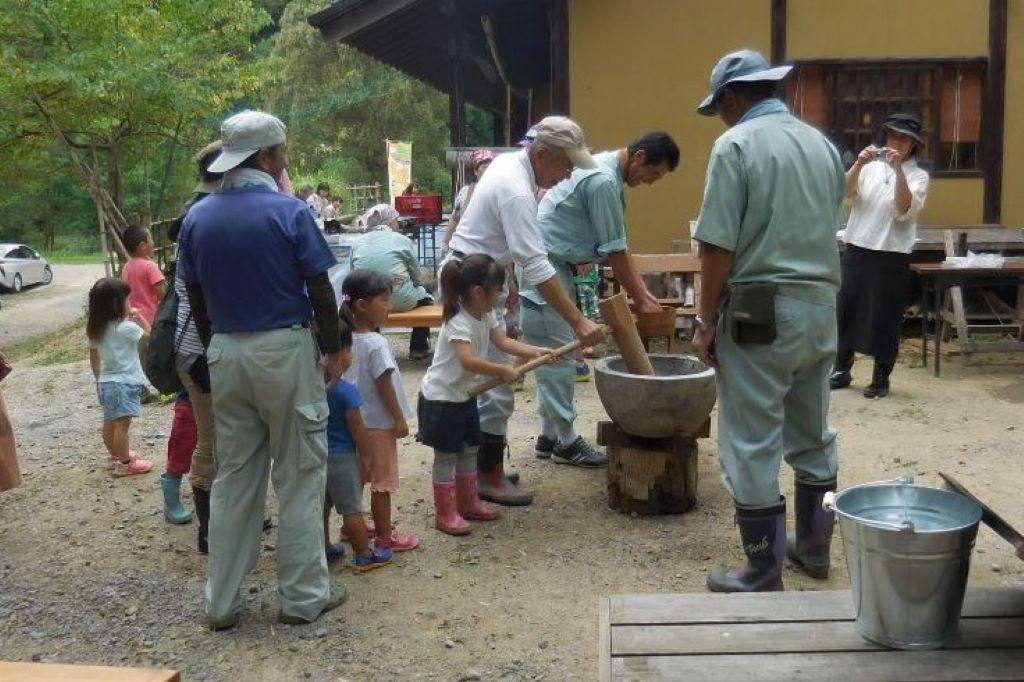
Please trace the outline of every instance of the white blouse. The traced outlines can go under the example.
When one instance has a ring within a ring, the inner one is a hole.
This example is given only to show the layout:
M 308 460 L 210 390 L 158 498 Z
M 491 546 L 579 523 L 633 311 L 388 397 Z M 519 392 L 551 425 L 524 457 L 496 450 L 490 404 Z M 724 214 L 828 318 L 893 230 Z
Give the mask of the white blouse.
M 872 161 L 863 168 L 859 176 L 857 194 L 847 204 L 851 210 L 844 236 L 845 243 L 872 250 L 911 253 L 916 239 L 917 217 L 926 200 L 929 182 L 928 173 L 917 165 L 916 160 L 912 158 L 904 162 L 902 167 L 911 193 L 911 205 L 905 213 L 898 213 L 895 204 L 895 171 L 884 161 Z

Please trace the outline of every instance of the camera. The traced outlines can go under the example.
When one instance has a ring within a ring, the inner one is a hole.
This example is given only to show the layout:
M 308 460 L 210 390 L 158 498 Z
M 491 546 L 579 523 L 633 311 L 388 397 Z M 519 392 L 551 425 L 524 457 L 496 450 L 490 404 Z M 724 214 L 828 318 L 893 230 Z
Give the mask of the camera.
M 887 155 L 888 149 L 883 147 L 876 149 L 875 155 L 877 160 L 884 161 Z

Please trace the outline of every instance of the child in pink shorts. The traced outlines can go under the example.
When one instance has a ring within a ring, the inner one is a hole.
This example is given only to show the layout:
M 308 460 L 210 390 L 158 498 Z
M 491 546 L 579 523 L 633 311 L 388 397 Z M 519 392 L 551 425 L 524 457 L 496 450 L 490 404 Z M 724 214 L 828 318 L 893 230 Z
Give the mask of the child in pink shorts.
M 353 338 L 353 364 L 343 378 L 356 385 L 363 400 L 361 409 L 366 428 L 367 452 L 359 452 L 365 482 L 369 482 L 371 491 L 371 509 L 375 530 L 375 547 L 400 552 L 416 549 L 420 539 L 414 534 L 401 535 L 391 527 L 391 497 L 399 488 L 397 440 L 409 434 L 407 419 L 412 413 L 407 401 L 400 373 L 390 345 L 384 337 L 375 330 L 385 325 L 388 317 L 391 281 L 386 275 L 370 269 L 356 269 L 347 276 L 342 287 L 344 298 L 342 305 L 350 309 L 355 322 Z

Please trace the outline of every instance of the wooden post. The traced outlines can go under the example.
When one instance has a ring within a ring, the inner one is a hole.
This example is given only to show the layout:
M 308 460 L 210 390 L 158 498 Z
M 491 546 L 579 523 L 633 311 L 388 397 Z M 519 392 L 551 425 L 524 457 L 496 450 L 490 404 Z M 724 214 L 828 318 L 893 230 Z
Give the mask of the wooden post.
M 621 512 L 645 515 L 682 513 L 695 507 L 698 471 L 697 443 L 695 438 L 679 434 L 673 437 L 658 439 L 638 438 L 625 433 L 612 422 L 599 422 L 597 437 L 598 443 L 606 447 L 608 455 L 607 488 L 609 507 Z
M 653 376 L 655 371 L 645 350 L 627 302 L 626 294 L 622 292 L 599 302 L 600 312 L 603 320 L 611 329 L 614 335 L 621 354 L 628 369 L 633 374 Z

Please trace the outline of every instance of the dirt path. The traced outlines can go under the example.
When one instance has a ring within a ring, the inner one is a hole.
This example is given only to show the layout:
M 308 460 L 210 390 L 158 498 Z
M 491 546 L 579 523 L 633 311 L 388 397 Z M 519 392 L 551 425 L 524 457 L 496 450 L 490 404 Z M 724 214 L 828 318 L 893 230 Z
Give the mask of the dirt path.
M 53 265 L 54 281 L 51 285 L 27 288 L 19 294 L 3 293 L 3 308 L 0 312 L 0 348 L 48 334 L 66 326 L 84 313 L 89 290 L 94 282 L 104 274 L 103 264 L 77 265 L 58 265 Z
M 632 518 L 608 510 L 603 499 L 604 472 L 567 469 L 533 459 L 529 445 L 536 428 L 533 382 L 529 381 L 512 426 L 513 465 L 538 495 L 534 507 L 507 511 L 501 521 L 478 525 L 471 537 L 455 539 L 432 530 L 428 450 L 407 439 L 401 446 L 403 474 L 396 515 L 401 528 L 422 534 L 423 549 L 400 557 L 394 566 L 363 576 L 335 572 L 350 590 L 349 603 L 311 626 L 289 627 L 276 624 L 275 531 L 268 535 L 258 566 L 242 591 L 247 611 L 238 630 L 214 635 L 203 628 L 202 597 L 205 560 L 194 552 L 194 525 L 172 527 L 163 522 L 155 474 L 114 482 L 105 472 L 92 384 L 85 363 L 45 367 L 20 366 L 4 388 L 17 430 L 27 483 L 0 498 L 0 650 L 7 659 L 159 666 L 181 669 L 188 680 L 594 680 L 599 596 L 619 593 L 703 591 L 707 570 L 741 557 L 729 499 L 717 475 L 714 438 L 701 442 L 699 508 L 680 517 Z M 1024 526 L 1024 472 L 1024 368 L 961 368 L 951 361 L 938 381 L 921 368 L 898 367 L 889 399 L 870 403 L 851 390 L 836 394 L 831 415 L 840 435 L 843 486 L 908 473 L 927 483 L 937 483 L 936 469 L 948 470 L 1019 526 Z M 1024 566 L 992 531 L 981 530 L 970 578 L 973 584 L 1021 584 Z M 142 452 L 161 463 L 171 407 L 149 405 L 134 434 Z M 834 573 L 830 581 L 816 582 L 786 568 L 786 589 L 838 589 L 849 585 L 840 542 L 833 549 Z M 581 430 L 589 434 L 603 414 L 592 384 L 580 384 Z M 423 370 L 403 365 L 407 390 L 413 396 Z M 854 372 L 862 382 L 871 367 L 860 362 Z M 784 488 L 791 492 L 790 474 L 783 474 Z

